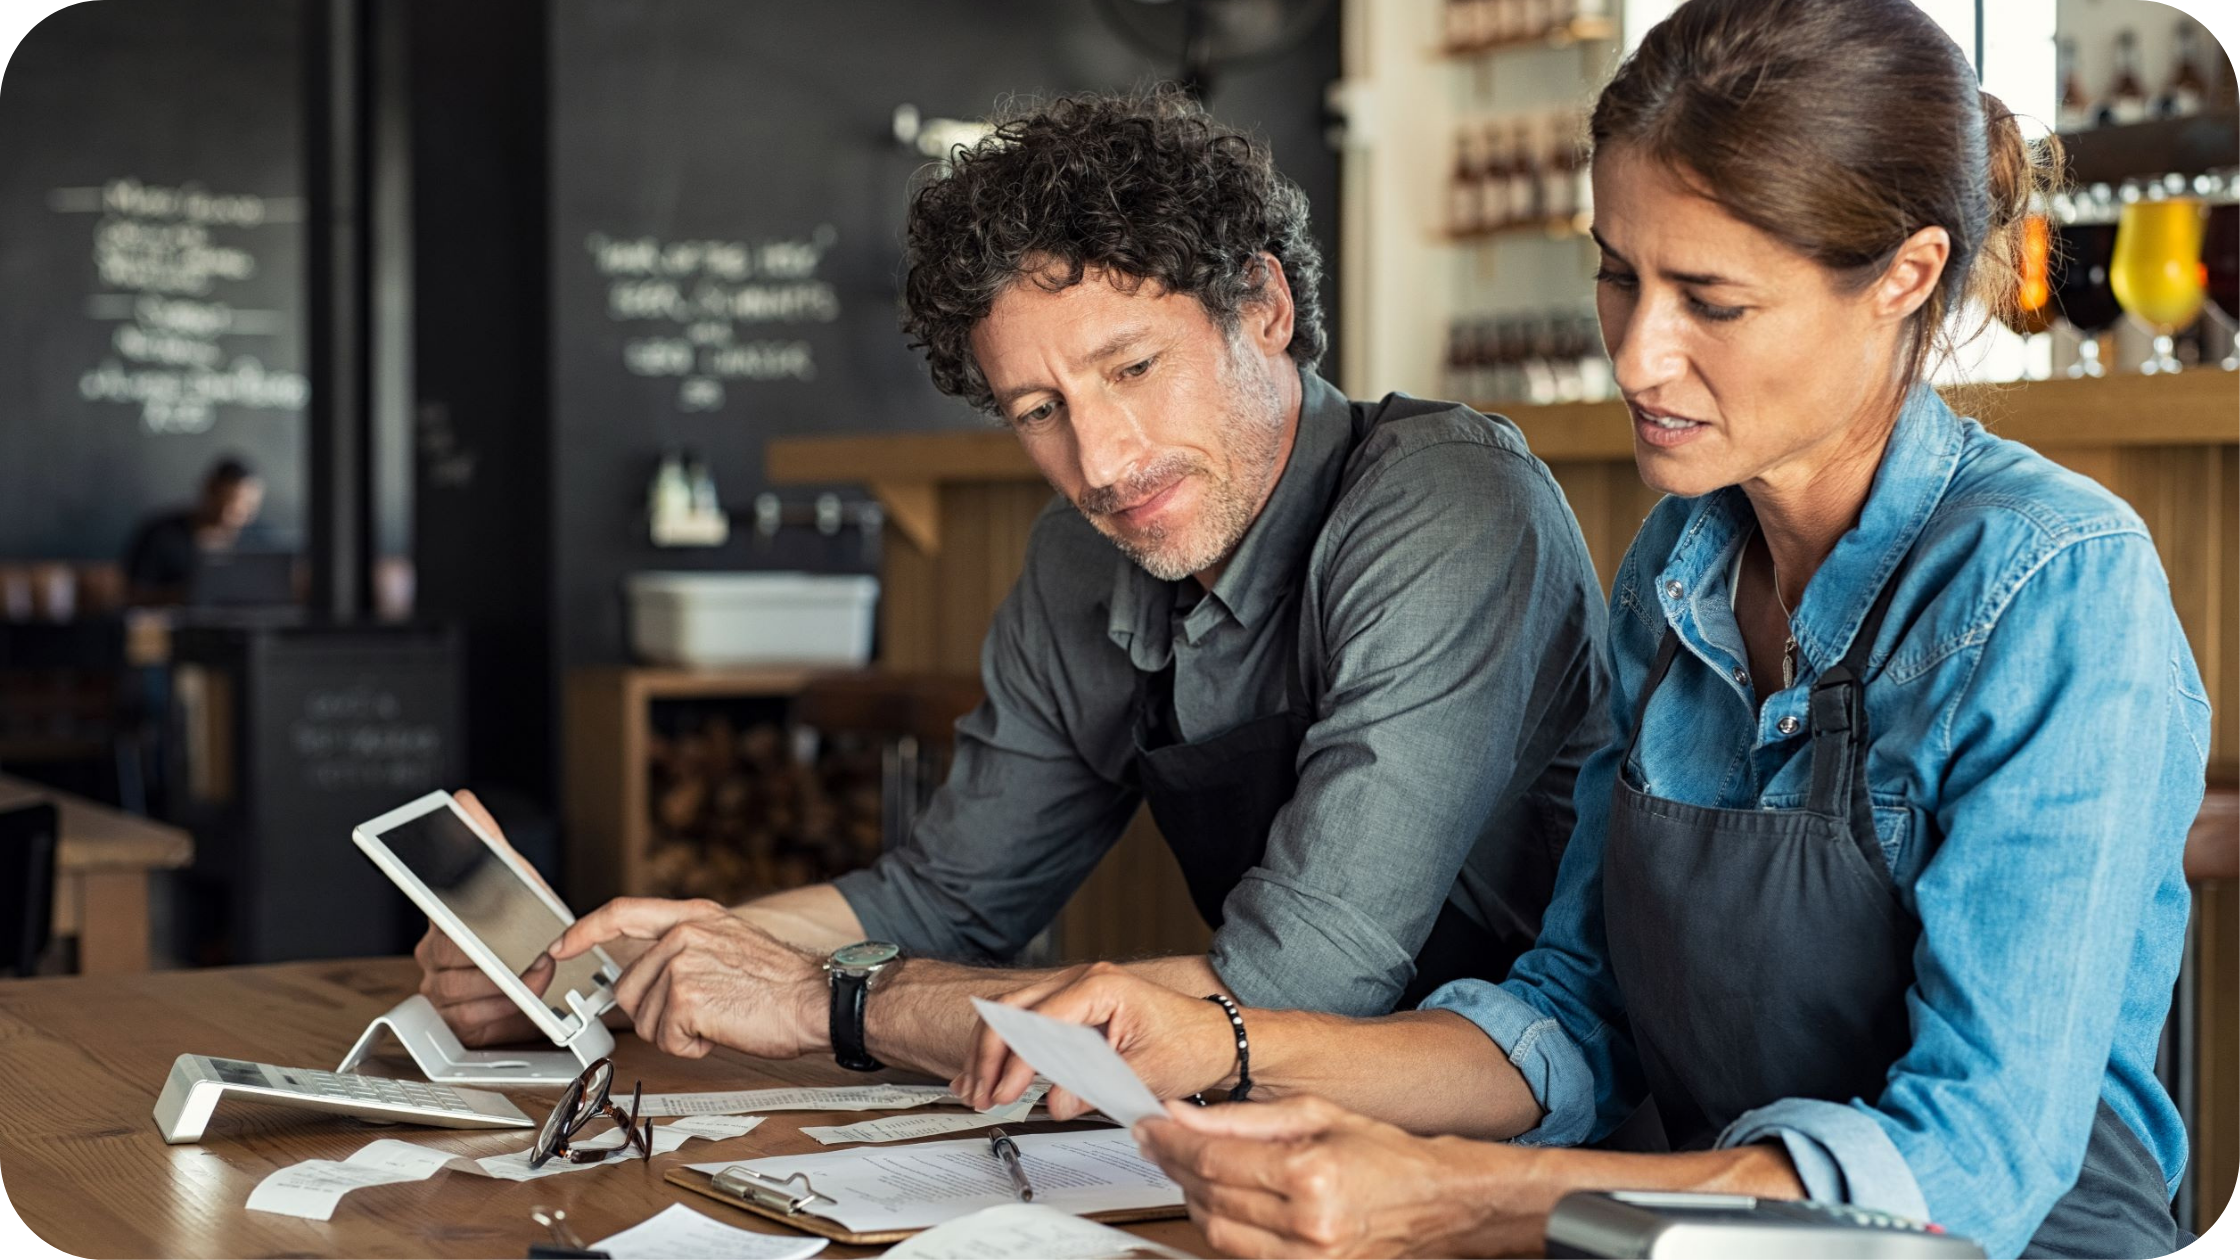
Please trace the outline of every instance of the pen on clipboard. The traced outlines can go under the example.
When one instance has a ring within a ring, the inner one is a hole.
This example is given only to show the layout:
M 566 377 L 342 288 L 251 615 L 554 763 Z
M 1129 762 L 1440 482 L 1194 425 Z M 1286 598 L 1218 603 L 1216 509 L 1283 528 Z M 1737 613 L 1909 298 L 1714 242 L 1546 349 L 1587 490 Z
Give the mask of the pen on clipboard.
M 1026 1176 L 1016 1144 L 1003 1128 L 997 1127 L 990 1131 L 991 1150 L 1005 1164 L 1019 1200 L 1023 1202 L 1033 1201 L 1034 1189 Z

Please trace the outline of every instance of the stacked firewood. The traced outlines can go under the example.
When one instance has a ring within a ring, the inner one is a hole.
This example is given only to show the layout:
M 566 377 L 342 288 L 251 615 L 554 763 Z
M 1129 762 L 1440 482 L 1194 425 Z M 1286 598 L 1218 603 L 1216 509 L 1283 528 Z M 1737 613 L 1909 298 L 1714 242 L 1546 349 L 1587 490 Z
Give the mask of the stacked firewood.
M 648 857 L 655 896 L 711 898 L 729 904 L 760 894 L 822 881 L 875 860 L 881 845 L 881 751 L 875 737 L 843 734 L 794 741 L 780 725 L 764 722 L 738 727 L 728 715 L 717 713 L 686 722 L 676 733 L 655 736 L 650 750 L 652 833 Z

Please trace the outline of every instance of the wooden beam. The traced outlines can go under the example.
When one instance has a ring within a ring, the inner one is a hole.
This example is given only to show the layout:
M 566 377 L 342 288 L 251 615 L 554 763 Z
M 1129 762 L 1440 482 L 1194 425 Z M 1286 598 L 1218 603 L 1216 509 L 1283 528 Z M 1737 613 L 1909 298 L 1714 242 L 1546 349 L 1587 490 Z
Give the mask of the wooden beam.
M 883 481 L 1038 480 L 1043 479 L 1014 436 L 1006 430 L 969 430 L 934 433 L 893 433 L 830 437 L 776 439 L 767 444 L 765 473 L 773 484 L 872 483 Z
M 2095 379 L 2041 381 L 1994 385 L 1965 385 L 1946 391 L 1957 411 L 1977 416 L 1996 434 L 2039 448 L 2069 446 L 2211 445 L 2240 443 L 2240 374 L 2206 367 L 2161 377 L 2121 374 Z M 1631 420 L 1621 402 L 1537 406 L 1488 403 L 1479 409 L 1506 415 L 1523 429 L 1535 454 L 1544 460 L 1621 459 L 1633 455 Z
M 934 481 L 877 480 L 870 483 L 870 489 L 889 517 L 927 557 L 939 555 L 941 534 L 940 488 Z

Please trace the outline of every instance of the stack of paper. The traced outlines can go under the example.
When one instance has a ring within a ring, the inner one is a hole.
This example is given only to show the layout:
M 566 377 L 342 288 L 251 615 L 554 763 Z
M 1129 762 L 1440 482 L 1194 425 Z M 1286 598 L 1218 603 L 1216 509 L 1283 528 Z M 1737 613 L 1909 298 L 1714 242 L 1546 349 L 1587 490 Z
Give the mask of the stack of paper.
M 921 1229 L 983 1209 L 1017 1201 L 1007 1170 L 983 1137 L 894 1147 L 861 1147 L 844 1151 L 687 1165 L 710 1174 L 741 1165 L 777 1180 L 804 1174 L 815 1191 L 835 1202 L 809 1209 L 855 1232 Z M 1091 1132 L 1022 1134 L 1015 1139 L 1024 1169 L 1036 1191 L 1036 1202 L 1073 1213 L 1180 1206 L 1182 1190 L 1140 1154 L 1126 1131 L 1100 1130 Z
M 1061 1212 L 1040 1204 L 1015 1204 L 985 1209 L 924 1231 L 885 1252 L 886 1260 L 1100 1260 L 1113 1257 L 1150 1256 L 1170 1260 L 1190 1260 L 1189 1253 L 1151 1242 L 1112 1227 Z

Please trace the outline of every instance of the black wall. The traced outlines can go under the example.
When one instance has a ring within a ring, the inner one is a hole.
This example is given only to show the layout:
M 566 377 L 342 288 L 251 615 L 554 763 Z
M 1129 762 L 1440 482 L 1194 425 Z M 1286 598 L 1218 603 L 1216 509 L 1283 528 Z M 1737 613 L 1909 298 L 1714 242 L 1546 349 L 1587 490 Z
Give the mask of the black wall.
M 973 427 L 986 421 L 935 392 L 897 330 L 895 298 L 908 178 L 925 160 L 893 139 L 892 111 L 907 102 L 929 117 L 980 118 L 1010 95 L 1130 87 L 1175 73 L 1134 52 L 1101 23 L 1090 0 L 862 0 L 818 5 L 728 0 L 554 0 L 552 15 L 551 275 L 558 659 L 564 666 L 627 659 L 622 578 L 649 568 L 868 568 L 855 543 L 797 530 L 767 549 L 740 535 L 715 551 L 658 550 L 645 540 L 644 489 L 664 448 L 693 448 L 707 456 L 727 505 L 740 512 L 763 486 L 762 449 L 777 435 Z M 782 373 L 805 345 L 814 376 L 719 380 L 723 398 L 683 402 L 680 376 L 640 374 L 624 364 L 628 344 L 648 339 L 689 340 L 695 330 L 675 319 L 612 317 L 613 284 L 675 280 L 685 298 L 708 279 L 730 291 L 763 280 L 800 304 L 788 320 L 734 320 L 722 336 L 784 348 L 756 360 Z M 1325 249 L 1334 257 L 1338 166 L 1322 135 L 1322 90 L 1339 72 L 1336 6 L 1318 31 L 1283 59 L 1222 74 L 1210 104 L 1229 121 L 1258 128 L 1315 205 Z M 636 276 L 627 261 L 602 274 L 595 247 L 650 239 L 662 244 L 797 242 L 821 253 L 810 275 L 764 275 L 750 252 L 746 277 L 680 267 Z
M 224 452 L 247 454 L 266 476 L 265 522 L 281 542 L 292 541 L 302 522 L 302 230 L 297 6 L 289 0 L 104 0 L 55 12 L 29 34 L 8 64 L 0 100 L 0 557 L 115 558 L 142 512 L 191 499 L 204 466 Z M 114 394 L 153 390 L 214 399 L 207 407 L 115 400 Z M 188 191 L 247 200 L 187 203 Z

